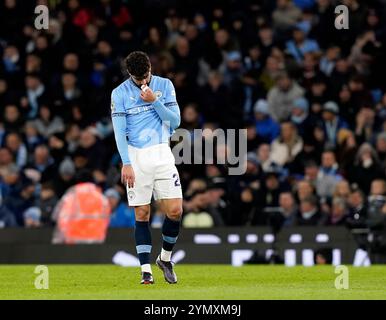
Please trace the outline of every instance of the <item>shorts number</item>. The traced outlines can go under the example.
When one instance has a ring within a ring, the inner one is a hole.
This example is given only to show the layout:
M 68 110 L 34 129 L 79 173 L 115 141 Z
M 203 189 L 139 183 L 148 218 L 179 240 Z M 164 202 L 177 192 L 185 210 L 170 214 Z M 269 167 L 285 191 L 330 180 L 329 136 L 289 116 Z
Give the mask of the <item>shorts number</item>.
M 173 177 L 175 180 L 174 182 L 176 187 L 181 186 L 178 174 L 176 173 L 174 173 L 173 176 Z

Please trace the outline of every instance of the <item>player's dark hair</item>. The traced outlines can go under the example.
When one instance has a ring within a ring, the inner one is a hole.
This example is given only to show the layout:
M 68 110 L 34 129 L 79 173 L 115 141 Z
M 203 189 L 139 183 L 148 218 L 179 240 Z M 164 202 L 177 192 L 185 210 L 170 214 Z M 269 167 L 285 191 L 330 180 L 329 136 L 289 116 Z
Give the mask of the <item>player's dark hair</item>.
M 147 54 L 141 51 L 136 51 L 132 52 L 126 57 L 125 62 L 126 67 L 128 72 L 135 77 L 141 78 L 142 77 L 146 75 L 150 68 L 150 60 Z

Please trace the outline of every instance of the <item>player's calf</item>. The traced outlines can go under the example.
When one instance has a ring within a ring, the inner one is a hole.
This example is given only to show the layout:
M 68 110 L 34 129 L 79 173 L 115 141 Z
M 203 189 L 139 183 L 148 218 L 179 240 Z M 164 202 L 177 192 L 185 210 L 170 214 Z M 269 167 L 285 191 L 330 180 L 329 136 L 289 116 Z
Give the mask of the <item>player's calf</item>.
M 151 236 L 149 228 L 149 221 L 136 221 L 135 228 L 136 251 L 140 262 L 143 281 L 147 274 L 152 274 L 150 262 L 150 255 L 152 247 L 151 242 Z M 144 282 L 150 282 L 146 278 Z
M 171 258 L 172 251 L 177 240 L 179 234 L 181 221 L 182 211 L 182 199 L 163 199 L 162 202 L 162 206 L 165 211 L 166 215 L 163 223 L 162 230 L 162 234 L 163 242 L 160 257 L 161 261 L 170 262 Z

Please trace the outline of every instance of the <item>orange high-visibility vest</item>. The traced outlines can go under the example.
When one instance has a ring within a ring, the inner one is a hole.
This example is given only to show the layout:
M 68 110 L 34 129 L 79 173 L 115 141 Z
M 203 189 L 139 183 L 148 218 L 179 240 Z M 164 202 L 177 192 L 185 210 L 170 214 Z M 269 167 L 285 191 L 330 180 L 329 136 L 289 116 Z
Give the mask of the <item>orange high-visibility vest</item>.
M 96 185 L 92 183 L 80 183 L 70 188 L 62 198 L 56 209 L 54 214 L 57 218 L 57 230 L 62 240 L 60 242 L 69 243 L 99 243 L 104 242 L 106 236 L 111 210 L 109 203 L 107 199 Z

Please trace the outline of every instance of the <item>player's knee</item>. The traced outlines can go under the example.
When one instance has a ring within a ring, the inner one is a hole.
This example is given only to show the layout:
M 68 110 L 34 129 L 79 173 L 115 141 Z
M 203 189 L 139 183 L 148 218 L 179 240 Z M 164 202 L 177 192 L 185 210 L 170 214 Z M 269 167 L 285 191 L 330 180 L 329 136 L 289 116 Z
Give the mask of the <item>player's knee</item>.
M 173 205 L 169 208 L 167 216 L 172 220 L 180 220 L 180 219 L 182 215 L 183 210 L 181 205 Z
M 136 207 L 135 209 L 135 213 L 136 221 L 149 221 L 150 215 L 150 209 L 147 207 Z

